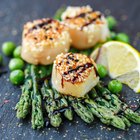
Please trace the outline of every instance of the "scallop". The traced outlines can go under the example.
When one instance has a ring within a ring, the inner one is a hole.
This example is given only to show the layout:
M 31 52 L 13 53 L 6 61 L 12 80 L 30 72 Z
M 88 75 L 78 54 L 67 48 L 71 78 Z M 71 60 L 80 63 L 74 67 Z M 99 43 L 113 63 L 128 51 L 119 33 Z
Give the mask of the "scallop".
M 107 22 L 104 16 L 101 12 L 97 11 L 93 11 L 91 7 L 89 6 L 85 6 L 81 7 L 68 7 L 64 12 L 61 17 L 63 22 L 69 29 L 70 34 L 72 39 L 72 43 L 73 47 L 74 47 L 81 50 L 93 47 L 96 43 L 100 42 L 104 42 L 110 35 Z
M 45 19 L 34 20 L 33 22 L 27 22 L 24 26 L 23 34 L 22 39 L 22 48 L 21 55 L 24 60 L 29 63 L 34 64 L 40 64 L 45 65 L 52 64 L 58 54 L 63 53 L 67 53 L 69 50 L 71 42 L 70 33 L 69 35 L 68 28 L 64 25 L 59 22 L 59 21 L 47 18 Z
M 67 95 L 69 95 L 77 97 L 84 97 L 84 95 L 90 91 L 99 81 L 99 77 L 96 72 L 96 65 L 94 61 L 86 56 L 86 55 L 75 53 L 76 54 L 68 53 L 64 54 L 62 53 L 57 56 L 55 61 L 54 62 L 52 74 L 52 84 L 53 88 L 54 88 L 61 93 Z

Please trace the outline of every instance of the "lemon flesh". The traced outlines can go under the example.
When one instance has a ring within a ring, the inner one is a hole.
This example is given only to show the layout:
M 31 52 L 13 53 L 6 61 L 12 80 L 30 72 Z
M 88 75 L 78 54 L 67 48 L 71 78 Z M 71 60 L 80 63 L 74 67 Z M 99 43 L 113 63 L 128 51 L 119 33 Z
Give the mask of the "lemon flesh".
M 100 64 L 102 64 L 106 66 L 109 72 L 109 76 L 114 79 L 117 79 L 123 83 L 127 85 L 131 88 L 136 92 L 140 92 L 140 55 L 138 51 L 128 44 L 116 41 L 110 41 L 106 43 L 102 45 L 102 46 L 100 49 L 96 50 L 96 54 L 94 51 L 91 55 L 91 57 L 95 59 L 96 57 L 96 62 Z

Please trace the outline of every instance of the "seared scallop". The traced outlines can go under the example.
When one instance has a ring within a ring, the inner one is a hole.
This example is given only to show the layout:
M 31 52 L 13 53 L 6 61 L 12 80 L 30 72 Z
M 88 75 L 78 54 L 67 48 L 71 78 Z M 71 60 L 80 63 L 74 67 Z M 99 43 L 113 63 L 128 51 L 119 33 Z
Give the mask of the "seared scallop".
M 104 16 L 101 12 L 97 11 L 93 11 L 91 7 L 89 6 L 85 6 L 81 7 L 69 7 L 66 9 L 62 15 L 62 19 L 64 23 L 69 29 L 70 34 L 72 39 L 72 46 L 78 49 L 85 49 L 93 47 L 96 43 L 105 41 L 110 34 L 109 31 L 107 22 Z
M 62 24 L 58 21 L 51 19 L 47 18 L 47 19 L 34 20 L 33 22 L 29 22 L 24 25 L 23 35 L 22 40 L 22 48 L 21 55 L 23 59 L 29 63 L 36 64 L 40 64 L 47 65 L 53 63 L 53 60 L 54 62 L 56 56 L 61 53 L 67 53 L 70 47 L 71 41 L 70 36 L 68 30 L 66 26 Z
M 55 61 L 54 62 L 52 74 L 52 86 L 58 91 L 63 94 L 70 95 L 77 97 L 82 97 L 88 92 L 98 83 L 99 79 L 99 78 L 96 73 L 96 65 L 93 60 L 89 58 L 85 55 L 76 53 L 75 54 L 69 53 L 64 54 L 62 53 L 57 56 Z

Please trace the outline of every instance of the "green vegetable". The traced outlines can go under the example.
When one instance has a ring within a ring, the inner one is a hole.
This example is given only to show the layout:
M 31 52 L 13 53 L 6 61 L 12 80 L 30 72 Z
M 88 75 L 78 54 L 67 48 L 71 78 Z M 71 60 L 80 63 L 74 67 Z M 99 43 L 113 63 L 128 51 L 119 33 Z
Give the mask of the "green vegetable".
M 64 12 L 66 8 L 64 6 L 60 8 L 56 11 L 56 12 L 54 16 L 54 19 L 62 21 L 61 20 L 61 16 L 63 12 Z
M 127 43 L 130 43 L 130 40 L 128 35 L 124 33 L 118 33 L 116 36 L 116 40 L 119 41 Z
M 117 101 L 115 104 L 114 106 L 114 104 L 112 105 L 113 104 L 109 102 L 101 97 L 99 97 L 95 99 L 97 100 L 96 101 L 98 105 L 105 107 L 109 110 L 113 112 L 114 114 L 118 115 L 118 114 L 120 110 L 121 112 L 120 107 L 118 107 L 119 105 Z M 122 114 L 118 116 L 121 117 L 121 118 L 127 127 L 130 127 L 131 125 L 130 121 L 125 117 L 123 115 L 125 114 Z
M 119 117 L 115 115 L 114 114 L 113 112 L 104 106 L 99 106 L 97 103 L 90 99 L 86 99 L 85 101 L 87 104 L 87 105 L 93 114 L 94 115 L 100 119 L 102 123 L 109 125 L 111 125 L 115 127 L 123 130 L 125 129 L 125 125 L 122 119 Z
M 68 98 L 70 103 L 74 110 L 81 119 L 87 123 L 89 123 L 93 122 L 94 118 L 94 116 L 93 116 L 91 111 L 85 106 L 81 103 L 81 101 L 76 98 L 74 98 L 70 96 Z
M 116 19 L 112 16 L 107 16 L 109 17 L 106 17 L 108 24 L 109 29 L 112 30 L 117 24 L 117 23 Z
M 113 81 L 110 81 L 108 85 L 108 89 L 113 93 L 117 93 L 121 92 L 122 88 L 122 83 L 120 81 L 116 80 L 111 80 Z
M 136 112 L 132 111 L 134 110 L 129 109 L 127 105 L 125 107 L 127 108 L 123 108 L 124 110 L 125 117 L 131 121 L 135 123 L 139 123 L 140 125 L 140 115 Z
M 64 116 L 69 120 L 71 120 L 69 121 L 73 120 L 73 112 L 71 108 L 70 109 L 66 109 L 64 112 Z
M 100 77 L 103 78 L 106 76 L 107 76 L 108 73 L 106 67 L 100 64 L 97 64 L 97 70 Z
M 19 46 L 14 50 L 13 55 L 15 58 L 21 58 L 21 46 Z
M 15 70 L 11 72 L 10 75 L 10 80 L 12 84 L 19 85 L 23 83 L 24 81 L 24 74 L 22 70 Z
M 111 93 L 108 89 L 104 87 L 100 84 L 98 83 L 96 87 L 97 90 L 99 95 L 105 97 L 106 100 L 109 101 L 110 105 L 110 107 L 114 107 L 112 109 L 116 112 L 114 113 L 119 113 L 117 112 L 121 111 L 123 112 L 125 117 L 131 121 L 135 123 L 140 123 L 140 115 L 136 112 L 135 112 L 128 107 L 128 105 L 121 101 L 115 94 L 111 94 Z
M 131 124 L 129 120 L 125 117 L 121 115 L 122 116 L 120 116 L 123 121 L 128 128 L 132 125 Z
M 22 59 L 18 58 L 14 58 L 10 60 L 9 64 L 9 68 L 11 71 L 19 69 L 23 69 L 24 67 L 24 61 Z
M 20 99 L 15 108 L 16 108 L 17 112 L 17 118 L 22 119 L 20 118 L 24 119 L 30 112 L 31 106 L 31 99 L 32 85 L 32 81 L 30 73 L 30 66 L 28 66 L 25 70 L 25 82 L 23 86 L 22 87 L 22 93 Z
M 0 55 L 0 64 L 1 66 L 3 62 L 3 58 L 1 54 Z
M 53 113 L 57 110 L 60 109 L 60 105 L 56 104 L 59 102 L 60 104 L 60 101 L 58 97 L 59 96 L 58 94 L 57 99 L 57 103 L 54 98 L 56 98 L 56 97 L 53 96 L 56 96 L 52 89 L 50 89 L 48 82 L 48 80 L 45 80 L 42 89 L 41 87 L 41 92 L 44 100 L 45 102 L 45 108 L 48 114 L 48 118 L 50 119 L 50 124 L 55 127 L 59 127 L 62 122 L 62 120 L 60 112 Z
M 2 48 L 2 52 L 7 56 L 12 56 L 13 52 L 16 47 L 15 43 L 11 42 L 5 42 L 4 44 L 3 42 Z
M 42 108 L 42 103 L 41 94 L 40 94 L 38 86 L 36 77 L 38 69 L 37 66 L 31 65 L 31 74 L 33 86 L 33 89 L 31 97 L 32 99 L 32 121 L 31 119 L 32 124 L 32 128 L 35 129 L 37 128 L 38 129 L 43 127 L 44 126 L 44 122 Z
M 59 127 L 62 121 L 61 117 L 61 113 L 59 112 L 63 112 L 64 116 L 69 120 L 72 120 L 73 118 L 73 113 L 72 109 L 68 107 L 68 103 L 66 99 L 57 91 L 53 88 L 52 89 L 50 88 L 48 80 L 45 80 L 44 83 L 43 87 L 41 88 L 41 92 L 44 100 L 45 102 L 45 107 L 48 114 L 48 118 L 50 119 L 50 124 L 55 127 Z
M 54 94 L 55 101 L 56 100 L 58 100 L 58 103 L 57 101 L 59 109 L 65 109 L 64 114 L 65 117 L 69 120 L 73 120 L 73 112 L 71 108 L 68 108 L 68 103 L 66 99 L 65 100 L 64 96 L 61 95 L 58 91 L 53 88 L 52 87 Z

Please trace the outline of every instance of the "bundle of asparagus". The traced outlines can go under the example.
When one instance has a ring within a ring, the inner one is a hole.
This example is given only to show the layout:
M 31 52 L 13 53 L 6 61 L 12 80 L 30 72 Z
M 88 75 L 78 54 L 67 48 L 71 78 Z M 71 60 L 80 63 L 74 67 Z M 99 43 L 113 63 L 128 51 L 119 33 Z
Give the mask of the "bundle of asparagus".
M 33 129 L 38 128 L 40 128 L 44 126 L 44 121 L 43 117 L 42 108 L 41 106 L 42 102 L 41 96 L 38 89 L 37 81 L 36 77 L 37 73 L 37 67 L 33 65 L 28 65 L 26 69 L 25 70 L 25 82 L 23 86 L 22 87 L 22 93 L 19 101 L 16 106 L 17 112 L 17 118 L 24 119 L 30 111 L 32 105 L 32 127 Z
M 97 103 L 90 99 L 86 99 L 85 101 L 87 104 L 87 105 L 93 114 L 101 120 L 102 123 L 103 121 L 103 123 L 108 125 L 112 125 L 117 128 L 125 130 L 123 129 L 125 129 L 125 125 L 122 119 L 119 117 L 115 115 L 114 115 L 112 111 L 103 106 L 99 106 Z
M 48 118 L 50 119 L 50 124 L 55 127 L 59 127 L 62 121 L 61 114 L 60 112 L 63 112 L 65 117 L 69 120 L 72 120 L 73 118 L 73 113 L 71 109 L 71 108 L 68 107 L 68 103 L 67 100 L 54 89 L 52 89 L 49 87 L 48 80 L 45 80 L 42 89 L 41 87 L 41 91 L 44 101 L 45 99 L 45 107 L 48 114 Z
M 128 105 L 121 101 L 116 95 L 111 93 L 108 89 L 104 87 L 99 83 L 96 87 L 97 90 L 99 95 L 105 98 L 109 103 L 109 108 L 110 108 L 115 111 L 113 112 L 116 113 L 116 114 L 120 112 L 121 111 L 124 115 L 126 118 L 135 123 L 140 123 L 140 115 L 129 108 Z
M 89 123 L 93 122 L 94 118 L 94 117 L 88 108 L 82 104 L 80 100 L 71 96 L 69 96 L 68 99 L 71 104 L 71 105 L 74 109 L 74 110 L 81 119 L 87 123 Z
M 42 98 L 43 98 L 47 115 L 49 119 L 51 125 L 55 127 L 59 127 L 61 125 L 62 121 L 62 115 L 63 115 L 69 120 L 73 120 L 73 116 L 74 112 L 84 121 L 87 123 L 89 123 L 93 122 L 94 118 L 94 116 L 98 117 L 102 123 L 109 125 L 111 125 L 115 127 L 123 130 L 131 126 L 131 125 L 130 121 L 136 123 L 140 123 L 140 118 L 139 114 L 128 108 L 127 104 L 126 104 L 119 99 L 116 95 L 111 93 L 108 89 L 101 85 L 100 83 L 87 94 L 85 98 L 77 98 L 70 96 L 65 96 L 61 94 L 53 88 L 50 85 L 47 79 L 45 80 L 41 89 L 41 95 L 39 90 L 37 80 L 38 82 L 38 78 L 42 78 L 42 74 L 44 77 L 46 72 L 44 68 L 42 73 L 39 75 L 40 68 L 38 66 L 30 65 L 25 70 L 25 82 L 23 86 L 22 87 L 22 93 L 19 101 L 16 106 L 17 112 L 17 118 L 24 118 L 29 114 L 31 107 L 32 109 L 32 127 L 33 129 L 38 128 L 38 129 L 44 126 L 44 120 L 42 110 Z
M 59 107 L 57 106 L 55 101 L 53 100 L 54 96 L 54 94 L 52 90 L 53 89 L 49 89 L 48 82 L 46 79 L 44 82 L 43 88 L 42 86 L 41 91 L 44 101 L 45 99 L 45 107 L 48 114 L 49 120 L 50 118 L 50 124 L 55 127 L 61 126 L 60 125 L 62 121 L 61 114 L 59 112 L 54 114 L 53 112 L 55 112 L 53 111 Z

